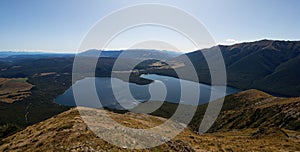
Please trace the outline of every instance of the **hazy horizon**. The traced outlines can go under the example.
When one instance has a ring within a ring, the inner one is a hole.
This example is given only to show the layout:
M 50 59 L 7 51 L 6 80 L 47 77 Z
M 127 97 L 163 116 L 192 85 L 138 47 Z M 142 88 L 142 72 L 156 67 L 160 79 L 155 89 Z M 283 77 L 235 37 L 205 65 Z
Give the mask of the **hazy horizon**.
M 0 50 L 0 54 L 2 52 L 20 52 L 37 53 L 59 53 L 74 54 L 82 52 L 91 50 L 112 51 L 116 51 L 133 50 L 149 50 L 164 51 L 168 51 L 178 53 L 187 53 L 199 50 L 204 49 L 210 48 L 219 45 L 221 45 L 228 46 L 243 43 L 248 43 L 260 41 L 264 40 L 277 41 L 300 41 L 300 39 L 291 40 L 289 39 L 273 39 L 263 38 L 261 39 L 245 41 L 242 41 L 231 44 L 218 44 L 211 46 L 203 48 L 196 49 L 187 51 L 179 51 L 162 49 L 146 48 L 129 48 L 131 49 L 123 48 L 119 48 L 103 49 L 103 50 L 96 48 L 92 48 L 84 50 L 79 51 L 77 50 L 73 51 L 69 50 Z

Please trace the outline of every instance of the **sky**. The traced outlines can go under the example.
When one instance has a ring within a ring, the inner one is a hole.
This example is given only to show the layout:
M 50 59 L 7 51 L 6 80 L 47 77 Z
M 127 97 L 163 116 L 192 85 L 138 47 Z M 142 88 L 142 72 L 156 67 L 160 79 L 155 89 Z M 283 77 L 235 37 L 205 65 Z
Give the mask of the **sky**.
M 35 51 L 58 52 L 77 52 L 85 36 L 94 25 L 106 16 L 120 9 L 135 5 L 147 3 L 154 3 L 172 6 L 176 7 L 190 14 L 203 24 L 214 39 L 217 44 L 231 44 L 248 41 L 253 41 L 262 39 L 295 40 L 300 40 L 300 8 L 300 1 L 296 0 L 202 0 L 119 0 L 25 0 L 0 0 L 0 51 Z M 141 43 L 145 41 L 160 39 L 169 40 L 168 43 L 175 46 L 180 51 L 187 52 L 197 48 L 187 41 L 181 36 L 167 29 L 163 29 L 155 27 L 144 27 L 144 29 L 134 29 L 125 32 L 108 45 L 106 49 L 117 49 L 128 48 L 127 45 L 131 42 Z M 159 48 L 159 44 L 156 49 L 167 49 L 169 47 Z M 137 44 L 132 43 L 133 46 L 142 46 Z M 160 36 L 154 34 L 159 32 Z M 168 49 L 174 49 L 174 47 Z

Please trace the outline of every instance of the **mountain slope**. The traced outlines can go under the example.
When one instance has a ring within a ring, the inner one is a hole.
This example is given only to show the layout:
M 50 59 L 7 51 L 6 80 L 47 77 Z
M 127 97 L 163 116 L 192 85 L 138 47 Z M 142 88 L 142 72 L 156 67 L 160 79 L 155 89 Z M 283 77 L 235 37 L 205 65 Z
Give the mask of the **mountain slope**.
M 4 139 L 0 147 L 0 151 L 132 151 L 128 149 L 117 147 L 95 136 L 84 123 L 76 109 L 72 109 L 61 114 L 39 123 L 28 127 L 24 130 L 19 132 Z M 194 133 L 188 129 L 186 129 L 175 138 L 160 146 L 148 149 L 138 150 L 133 151 L 272 151 L 278 150 L 287 151 L 295 151 L 300 150 L 300 133 L 288 130 L 284 130 L 276 128 L 261 128 L 259 129 L 252 129 L 236 130 L 227 132 L 221 131 L 212 133 L 208 133 L 200 135 Z M 133 128 L 147 128 L 156 126 L 167 119 L 161 118 L 144 114 L 137 114 L 129 112 L 122 114 L 118 113 L 108 112 L 113 119 L 125 126 Z M 99 125 L 103 127 L 109 127 L 104 123 Z M 88 109 L 92 112 L 96 109 Z M 100 110 L 100 113 L 105 111 Z
M 286 96 L 300 96 L 300 79 L 299 81 L 300 74 L 297 70 L 300 64 L 300 41 L 284 41 L 262 40 L 260 41 L 237 44 L 229 46 L 224 46 L 222 45 L 189 53 L 186 54 L 191 60 L 197 71 L 200 82 L 210 83 L 209 76 L 210 78 L 208 67 L 202 52 L 206 52 L 212 55 L 211 52 L 219 47 L 223 56 L 226 65 L 228 84 L 237 88 L 246 89 L 256 88 L 264 91 Z M 182 62 L 182 56 L 180 56 L 170 60 L 174 62 Z
M 213 131 L 220 130 L 243 129 L 248 128 L 271 127 L 275 127 L 288 129 L 298 131 L 300 131 L 300 98 L 285 98 L 275 97 L 260 91 L 256 90 L 248 90 L 226 97 L 226 99 L 222 111 L 214 125 L 211 129 Z
M 226 131 L 236 129 L 263 128 L 266 127 L 272 127 L 291 130 L 300 131 L 300 98 L 288 98 L 276 97 L 261 91 L 252 89 L 238 93 L 226 96 L 220 113 L 218 117 L 213 125 L 210 129 L 209 132 L 222 131 Z M 177 109 L 178 105 L 170 103 L 164 102 L 161 107 L 157 110 L 150 114 L 153 115 L 166 118 L 170 118 Z M 192 120 L 188 125 L 192 130 L 197 131 L 205 113 L 206 112 L 207 104 L 197 106 L 196 112 Z M 182 108 L 188 110 L 194 108 L 187 105 L 182 105 Z M 179 117 L 175 121 L 185 120 Z M 140 107 L 136 107 L 137 110 Z
M 4 144 L 0 147 L 0 151 L 108 151 L 131 151 L 131 150 L 115 146 L 95 136 L 95 134 L 89 129 L 80 116 L 76 109 L 72 109 L 47 120 L 26 128 L 26 129 L 11 136 L 3 140 Z M 147 128 L 153 125 L 157 125 L 161 122 L 161 118 L 158 118 L 153 116 L 141 115 L 137 116 L 131 113 L 125 114 L 120 114 L 108 112 L 115 120 L 126 120 L 126 122 L 120 122 L 124 125 L 129 125 L 132 127 Z M 193 151 L 191 147 L 186 143 L 179 140 L 171 141 L 158 147 L 142 150 L 145 151 Z M 141 119 L 151 119 L 152 124 L 145 124 Z M 93 112 L 98 111 L 94 109 L 88 109 L 89 112 Z M 189 134 L 193 134 L 192 132 L 187 130 L 186 133 Z M 109 127 L 103 122 L 103 127 Z M 98 110 L 101 114 L 104 110 Z

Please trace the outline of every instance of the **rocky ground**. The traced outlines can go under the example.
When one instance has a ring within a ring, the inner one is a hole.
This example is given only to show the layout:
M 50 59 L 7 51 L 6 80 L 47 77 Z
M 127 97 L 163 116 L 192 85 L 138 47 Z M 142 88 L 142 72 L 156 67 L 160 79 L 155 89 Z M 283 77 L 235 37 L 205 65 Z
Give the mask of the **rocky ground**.
M 107 115 L 120 124 L 129 128 L 142 129 L 151 128 L 167 121 L 166 119 L 145 114 L 137 114 L 129 112 L 123 114 L 110 112 L 108 111 L 83 108 L 80 115 L 77 109 L 72 109 L 49 119 L 34 125 L 30 126 L 23 130 L 15 134 L 4 139 L 0 147 L 0 151 L 85 151 L 300 151 L 300 132 L 283 129 L 269 127 L 265 128 L 241 129 L 240 130 L 234 129 L 230 131 L 221 131 L 199 135 L 195 133 L 188 128 L 184 129 L 180 134 L 170 141 L 166 138 L 159 136 L 161 133 L 148 134 L 149 135 L 167 141 L 158 147 L 136 150 L 131 150 L 124 147 L 122 148 L 114 145 L 96 136 L 92 130 L 94 128 L 89 128 L 83 120 L 88 120 L 88 123 L 92 123 L 87 115 L 91 116 L 96 114 L 98 120 L 104 120 L 104 121 L 97 126 L 103 129 L 109 129 L 114 127 L 105 121 L 102 115 Z M 183 127 L 182 125 L 174 126 L 174 125 L 170 127 L 177 127 L 177 129 Z M 115 134 L 115 138 L 117 141 L 117 134 Z M 121 135 L 118 139 L 123 139 Z M 127 138 L 132 141 L 132 138 Z M 166 128 L 167 130 L 171 128 Z M 122 141 L 126 143 L 127 141 Z

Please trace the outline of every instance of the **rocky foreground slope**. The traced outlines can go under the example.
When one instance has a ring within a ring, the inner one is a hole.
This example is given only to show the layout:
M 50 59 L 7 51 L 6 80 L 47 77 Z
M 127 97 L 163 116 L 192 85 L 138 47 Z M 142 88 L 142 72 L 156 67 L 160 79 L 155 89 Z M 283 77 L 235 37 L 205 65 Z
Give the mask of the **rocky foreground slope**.
M 223 124 L 218 121 L 224 120 L 223 117 L 231 114 L 227 109 L 227 112 L 221 114 L 216 124 L 219 126 L 225 126 L 226 129 L 203 134 L 200 135 L 187 128 L 175 138 L 162 145 L 152 148 L 133 151 L 300 151 L 300 134 L 299 132 L 276 127 L 275 125 L 272 127 L 265 127 L 261 126 L 256 128 L 230 129 L 231 123 L 224 122 Z M 76 109 L 72 109 L 44 121 L 28 127 L 21 131 L 4 139 L 1 144 L 0 151 L 84 151 L 132 151 L 132 150 L 115 146 L 103 140 L 95 135 L 87 126 Z M 125 126 L 133 128 L 150 128 L 158 125 L 165 121 L 165 118 L 158 117 L 145 114 L 138 114 L 130 112 L 120 113 L 116 113 L 103 110 L 98 110 L 85 108 L 86 112 L 101 114 L 107 113 L 107 114 L 116 121 Z M 261 107 L 266 106 L 268 100 L 262 100 L 259 102 L 249 104 L 252 105 L 260 105 Z M 98 125 L 103 128 L 110 127 L 106 122 Z M 253 95 L 253 91 L 240 93 L 245 96 L 251 94 Z M 245 107 L 249 103 L 240 99 L 240 102 L 245 102 Z M 258 95 L 253 98 L 260 97 L 264 97 L 264 95 Z M 231 98 L 238 98 L 236 95 Z M 235 109 L 240 109 L 237 105 Z M 228 108 L 225 103 L 225 109 Z M 261 101 L 265 101 L 263 105 Z
M 187 128 L 175 138 L 170 141 L 166 140 L 165 144 L 153 148 L 138 150 L 134 151 L 279 151 L 300 151 L 299 115 L 300 107 L 300 98 L 285 98 L 275 97 L 257 90 L 248 90 L 233 95 L 227 96 L 221 113 L 209 133 L 202 134 L 200 135 L 194 132 L 201 120 L 201 115 L 206 105 L 199 106 L 196 114 L 188 128 Z M 130 149 L 122 148 L 113 145 L 96 136 L 88 127 L 82 118 L 77 109 L 72 109 L 58 115 L 29 127 L 2 140 L 0 147 L 0 151 L 131 151 Z M 139 114 L 131 112 L 122 112 L 116 113 L 104 110 L 98 110 L 87 108 L 79 108 L 87 113 L 96 114 L 99 119 L 105 114 L 107 114 L 116 121 L 125 126 L 132 128 L 138 128 L 142 129 L 156 127 L 168 119 L 152 115 L 171 115 L 167 112 L 173 111 L 176 106 L 169 104 L 165 104 L 158 112 L 151 115 L 145 114 Z M 101 128 L 106 129 L 113 127 L 109 122 L 101 121 L 96 124 Z M 163 139 L 165 138 L 155 135 L 148 135 L 158 137 Z M 118 138 L 116 133 L 111 137 Z M 165 128 L 167 130 L 173 128 Z M 129 140 L 121 142 L 129 142 Z

